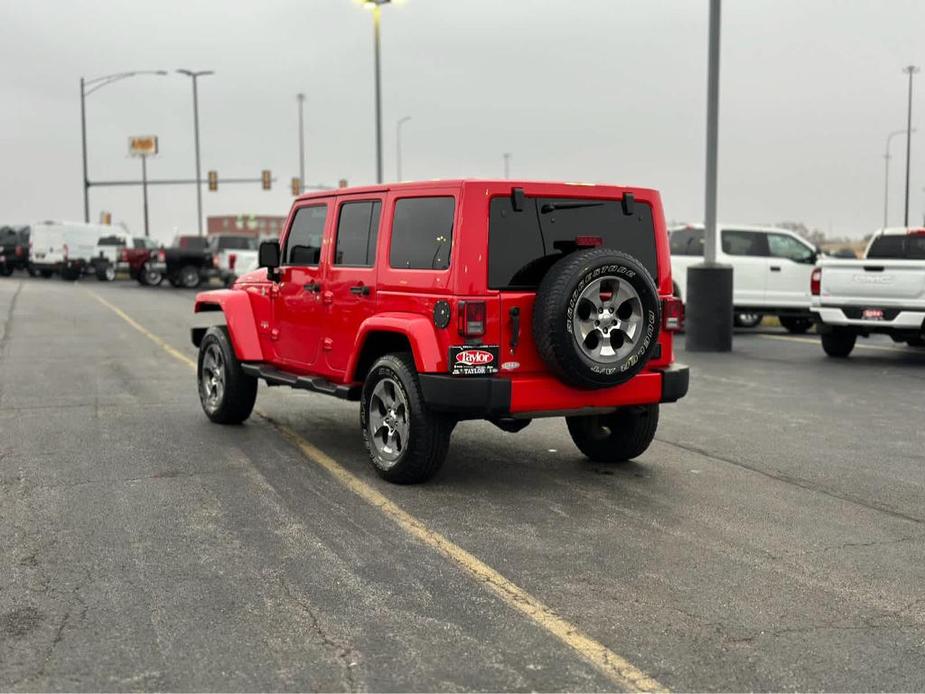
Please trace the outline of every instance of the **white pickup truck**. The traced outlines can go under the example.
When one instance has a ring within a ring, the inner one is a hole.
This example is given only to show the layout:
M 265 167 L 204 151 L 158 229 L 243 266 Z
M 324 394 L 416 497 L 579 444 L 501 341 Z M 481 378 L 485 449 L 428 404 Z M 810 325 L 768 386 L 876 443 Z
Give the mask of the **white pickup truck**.
M 873 235 L 862 260 L 824 258 L 814 270 L 811 279 L 812 311 L 818 318 L 823 349 L 830 357 L 848 357 L 854 347 L 858 336 L 867 337 L 873 333 L 889 334 L 895 342 L 905 342 L 912 346 L 925 346 L 925 228 L 900 228 L 881 229 Z
M 214 262 L 220 278 L 226 286 L 232 285 L 236 277 L 256 269 L 257 263 L 259 242 L 255 237 L 236 234 L 220 234 L 209 237 L 209 246 L 213 253 Z
M 735 322 L 739 327 L 752 327 L 760 323 L 763 315 L 777 315 L 783 328 L 793 333 L 804 333 L 813 325 L 810 311 L 809 278 L 819 254 L 814 246 L 791 231 L 777 228 L 722 224 L 718 227 L 719 241 L 717 252 L 717 261 L 733 267 L 733 298 Z M 703 261 L 704 228 L 701 224 L 669 228 L 672 277 L 675 284 L 675 293 L 683 302 L 686 298 L 686 274 L 689 266 Z

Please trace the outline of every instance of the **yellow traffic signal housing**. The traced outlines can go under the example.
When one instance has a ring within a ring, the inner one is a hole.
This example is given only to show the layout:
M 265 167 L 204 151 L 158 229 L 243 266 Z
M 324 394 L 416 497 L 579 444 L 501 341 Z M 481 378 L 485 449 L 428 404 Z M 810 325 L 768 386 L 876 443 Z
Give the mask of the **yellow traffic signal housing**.
M 291 191 L 293 196 L 297 196 L 301 194 L 301 180 L 297 177 L 293 177 L 291 180 Z
M 211 170 L 208 173 L 208 187 L 209 191 L 218 191 L 218 176 L 217 171 Z
M 261 174 L 262 186 L 263 190 L 270 190 L 272 181 L 271 170 L 262 170 Z

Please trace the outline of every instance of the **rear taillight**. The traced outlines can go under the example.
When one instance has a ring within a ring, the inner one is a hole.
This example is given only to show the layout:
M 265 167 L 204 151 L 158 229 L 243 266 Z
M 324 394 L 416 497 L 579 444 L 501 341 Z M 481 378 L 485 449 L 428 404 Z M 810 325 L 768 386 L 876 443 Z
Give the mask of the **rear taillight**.
M 24 253 L 24 249 L 23 249 L 22 245 L 17 245 L 15 248 L 15 255 L 18 257 L 22 257 Z
M 812 270 L 810 281 L 810 291 L 812 296 L 819 296 L 821 293 L 821 285 L 822 269 L 817 267 Z
M 669 332 L 675 332 L 683 329 L 684 317 L 684 306 L 682 301 L 677 296 L 662 300 L 662 309 L 663 329 Z
M 69 253 L 68 245 L 64 243 L 63 248 L 63 259 L 66 261 L 68 258 L 68 251 Z
M 157 253 L 157 259 L 159 263 L 165 263 L 166 261 L 166 255 L 165 251 L 162 250 Z
M 230 253 L 228 257 L 228 262 L 230 271 L 235 269 L 236 261 L 236 254 L 234 253 Z
M 127 249 L 123 249 L 121 252 L 121 259 L 124 263 L 128 261 L 128 254 Z
M 458 331 L 460 335 L 467 337 L 478 337 L 485 334 L 486 304 L 484 301 L 461 301 L 458 305 Z

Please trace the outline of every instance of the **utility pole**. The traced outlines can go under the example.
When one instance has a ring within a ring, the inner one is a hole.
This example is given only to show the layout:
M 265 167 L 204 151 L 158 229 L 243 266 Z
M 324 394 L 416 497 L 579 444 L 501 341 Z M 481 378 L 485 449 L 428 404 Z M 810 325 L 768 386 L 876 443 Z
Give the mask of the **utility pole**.
M 732 350 L 733 299 L 733 267 L 717 263 L 717 178 L 721 5 L 721 0 L 709 0 L 709 13 L 706 156 L 704 262 L 690 267 L 687 274 L 687 324 L 685 343 L 688 351 L 727 352 Z
M 146 165 L 147 155 L 141 155 L 142 169 L 143 208 L 144 226 L 144 234 L 147 239 L 149 236 L 149 214 L 147 186 L 147 174 Z
M 504 178 L 509 180 L 509 166 L 511 155 L 510 153 L 503 153 L 504 169 Z
M 888 134 L 884 156 L 885 162 L 884 205 L 883 228 L 888 228 L 888 204 L 889 182 L 889 163 L 891 158 L 890 149 L 891 141 L 895 136 L 907 132 L 904 130 L 897 130 Z
M 398 120 L 396 127 L 396 158 L 397 180 L 399 182 L 403 180 L 402 175 L 402 125 L 411 119 L 411 116 L 405 116 Z
M 910 178 L 911 144 L 911 134 L 912 130 L 911 123 L 913 75 L 919 71 L 918 66 L 910 65 L 902 70 L 909 75 L 908 86 L 907 130 L 906 165 L 905 194 L 904 221 L 904 226 L 909 227 L 909 200 Z
M 197 207 L 197 221 L 198 235 L 203 236 L 202 217 L 201 170 L 199 129 L 198 106 L 198 90 L 197 86 L 199 77 L 214 74 L 214 71 L 209 70 L 205 71 L 193 71 L 186 69 L 179 69 L 175 72 L 188 76 L 192 79 L 193 93 L 194 127 L 195 150 Z
M 303 110 L 305 95 L 304 93 L 297 93 L 299 127 L 299 155 L 300 159 L 299 170 L 300 171 L 299 178 L 300 193 L 304 193 L 305 189 L 305 165 L 304 142 L 304 133 Z

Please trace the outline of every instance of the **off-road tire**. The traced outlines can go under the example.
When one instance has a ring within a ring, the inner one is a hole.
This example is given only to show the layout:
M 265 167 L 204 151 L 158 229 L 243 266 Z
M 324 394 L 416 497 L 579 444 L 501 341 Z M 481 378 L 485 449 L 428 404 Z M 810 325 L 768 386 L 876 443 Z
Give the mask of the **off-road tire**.
M 855 345 L 857 336 L 854 332 L 835 329 L 821 335 L 821 341 L 823 349 L 828 356 L 835 358 L 848 358 Z
M 780 316 L 779 320 L 782 326 L 791 334 L 805 334 L 813 325 L 812 319 L 808 318 L 789 316 Z
M 619 463 L 638 457 L 649 447 L 655 435 L 659 418 L 659 404 L 621 408 L 612 414 L 598 415 L 572 416 L 566 418 L 568 429 L 574 443 L 584 455 L 594 462 L 607 463 Z
M 578 388 L 595 389 L 610 387 L 629 381 L 643 368 L 652 356 L 657 345 L 661 319 L 661 307 L 655 282 L 640 261 L 623 252 L 604 248 L 597 248 L 567 254 L 549 270 L 540 284 L 536 294 L 533 317 L 533 336 L 536 347 L 548 369 L 564 383 Z M 572 316 L 578 305 L 583 289 L 598 278 L 612 276 L 620 282 L 628 282 L 638 295 L 641 304 L 642 318 L 638 347 L 617 362 L 596 362 L 582 352 L 573 333 Z
M 201 404 L 206 415 L 212 422 L 223 424 L 240 424 L 248 418 L 253 410 L 256 398 L 258 383 L 257 379 L 244 373 L 233 349 L 226 326 L 213 326 L 207 330 L 200 345 L 197 367 L 197 383 Z M 223 360 L 224 380 L 223 392 L 216 407 L 211 407 L 207 402 L 207 394 L 203 382 L 203 365 L 207 354 L 212 346 L 218 349 Z
M 178 286 L 188 289 L 194 289 L 200 286 L 202 280 L 198 269 L 193 266 L 189 265 L 181 268 L 177 274 Z
M 13 274 L 13 267 L 5 263 L 0 266 L 0 276 L 8 277 Z
M 412 484 L 424 482 L 434 476 L 444 462 L 455 422 L 452 418 L 431 411 L 426 407 L 412 356 L 408 352 L 383 355 L 371 366 L 364 383 L 361 399 L 360 425 L 371 464 L 378 475 L 387 481 L 400 484 Z M 372 396 L 377 384 L 387 378 L 398 384 L 407 403 L 409 418 L 409 432 L 407 444 L 403 447 L 396 461 L 391 462 L 382 457 L 369 430 L 369 422 Z

